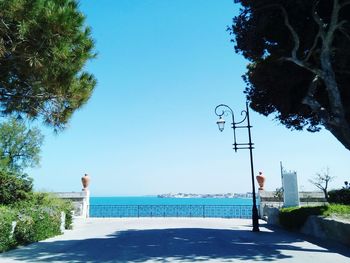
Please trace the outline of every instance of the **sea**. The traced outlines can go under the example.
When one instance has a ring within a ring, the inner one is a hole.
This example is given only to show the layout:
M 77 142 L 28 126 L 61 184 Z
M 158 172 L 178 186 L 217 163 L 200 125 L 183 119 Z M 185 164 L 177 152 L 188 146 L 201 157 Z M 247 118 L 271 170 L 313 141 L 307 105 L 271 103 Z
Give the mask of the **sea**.
M 133 196 L 131 197 L 90 197 L 90 217 L 215 217 L 238 218 L 250 218 L 251 214 L 252 198 L 165 198 L 154 196 Z
M 115 196 L 117 197 L 90 197 L 90 205 L 252 205 L 252 198 L 163 198 L 156 196 L 139 196 L 121 197 Z

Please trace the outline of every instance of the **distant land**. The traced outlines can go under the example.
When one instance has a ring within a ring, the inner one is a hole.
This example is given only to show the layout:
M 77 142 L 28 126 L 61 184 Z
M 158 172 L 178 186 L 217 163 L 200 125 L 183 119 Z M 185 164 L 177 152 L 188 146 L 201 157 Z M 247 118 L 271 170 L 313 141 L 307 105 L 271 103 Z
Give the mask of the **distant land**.
M 162 198 L 252 198 L 252 193 L 248 192 L 246 193 L 235 193 L 215 194 L 202 194 L 184 193 L 180 193 L 172 194 L 174 193 L 161 194 L 157 195 L 157 197 Z

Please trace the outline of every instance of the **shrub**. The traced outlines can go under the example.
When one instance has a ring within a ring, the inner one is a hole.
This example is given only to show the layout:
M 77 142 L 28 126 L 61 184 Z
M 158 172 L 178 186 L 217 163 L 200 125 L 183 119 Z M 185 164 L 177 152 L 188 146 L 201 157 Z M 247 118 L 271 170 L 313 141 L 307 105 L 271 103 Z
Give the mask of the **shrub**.
M 328 210 L 328 206 L 317 206 L 313 207 L 300 207 L 283 208 L 280 212 L 279 216 L 280 224 L 286 228 L 292 230 L 297 230 L 301 228 L 307 220 L 308 216 L 313 215 L 322 215 Z
M 46 193 L 33 193 L 26 201 L 20 202 L 13 206 L 17 211 L 18 216 L 17 219 L 18 222 L 15 231 L 15 238 L 18 244 L 26 244 L 44 239 L 61 234 L 60 228 L 61 222 L 61 212 L 65 212 L 66 216 L 65 229 L 71 228 L 72 220 L 71 212 L 72 208 L 71 204 Z
M 64 200 L 60 199 L 53 195 L 48 193 L 34 193 L 28 201 L 33 204 L 42 206 L 56 210 L 60 213 L 60 212 L 64 212 L 66 216 L 65 227 L 65 229 L 71 229 L 72 227 L 73 216 L 72 214 L 73 206 L 71 202 L 72 201 Z
M 16 220 L 16 216 L 15 212 L 11 209 L 3 206 L 0 206 L 0 252 L 6 251 L 7 250 L 14 246 L 16 242 L 15 241 L 14 237 L 11 233 L 12 229 L 12 222 Z
M 31 207 L 23 207 L 18 210 L 17 224 L 14 235 L 16 240 L 18 244 L 26 244 L 34 242 L 48 238 L 57 235 L 61 234 L 60 227 L 60 211 L 47 207 L 37 206 Z
M 333 190 L 328 192 L 329 197 L 328 200 L 331 203 L 343 204 L 350 205 L 350 189 L 340 189 L 338 190 Z
M 0 169 L 0 204 L 7 205 L 12 204 L 19 201 L 27 199 L 29 195 L 32 190 L 32 180 L 25 175 L 17 175 L 11 172 Z
M 317 215 L 328 216 L 333 215 L 348 216 L 350 213 L 350 205 L 330 204 L 332 205 L 323 206 L 305 207 L 301 207 L 283 208 L 280 212 L 279 216 L 280 224 L 288 229 L 293 230 L 298 230 L 303 226 L 307 219 L 311 215 Z
M 71 228 L 72 222 L 72 204 L 46 193 L 29 193 L 26 200 L 15 203 L 10 206 L 0 206 L 0 252 L 7 250 L 18 245 L 26 244 L 38 241 L 61 234 L 61 212 L 66 212 L 66 217 L 65 228 L 67 229 Z M 16 226 L 12 235 L 12 222 L 16 221 Z

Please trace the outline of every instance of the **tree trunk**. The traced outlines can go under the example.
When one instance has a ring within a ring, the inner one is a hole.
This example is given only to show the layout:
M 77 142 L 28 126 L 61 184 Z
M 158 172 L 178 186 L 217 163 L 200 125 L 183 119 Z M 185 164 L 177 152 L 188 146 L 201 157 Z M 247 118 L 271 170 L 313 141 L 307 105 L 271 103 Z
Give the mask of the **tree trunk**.
M 348 150 L 350 150 L 350 128 L 346 121 L 345 120 L 343 125 L 336 126 L 332 125 L 327 125 L 325 126 L 327 130 L 331 132 L 333 136 L 335 136 L 340 143 Z
M 324 195 L 325 195 L 325 199 L 328 203 L 328 194 L 327 189 L 323 189 Z
M 332 65 L 331 60 L 331 56 L 329 47 L 326 43 L 323 48 L 320 58 L 323 76 L 321 77 L 325 84 L 328 96 L 330 107 L 328 111 L 327 117 L 323 119 L 325 126 L 344 146 L 346 148 L 350 151 L 350 127 L 345 117 L 345 112 L 335 75 Z

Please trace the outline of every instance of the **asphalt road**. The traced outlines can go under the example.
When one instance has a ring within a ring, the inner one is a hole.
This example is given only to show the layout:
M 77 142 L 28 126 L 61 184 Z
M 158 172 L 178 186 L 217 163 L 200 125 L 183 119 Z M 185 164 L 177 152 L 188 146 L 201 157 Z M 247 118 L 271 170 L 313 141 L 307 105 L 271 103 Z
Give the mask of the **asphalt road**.
M 287 232 L 278 228 L 272 229 L 262 222 L 259 233 L 251 231 L 251 221 L 242 219 L 212 219 L 190 218 L 116 218 L 112 219 L 98 219 L 76 220 L 74 230 L 67 230 L 63 235 L 0 254 L 0 262 L 134 262 L 270 262 L 298 262 L 327 263 L 332 262 L 337 263 L 350 262 L 350 249 L 344 246 L 329 241 L 325 242 L 303 235 Z

